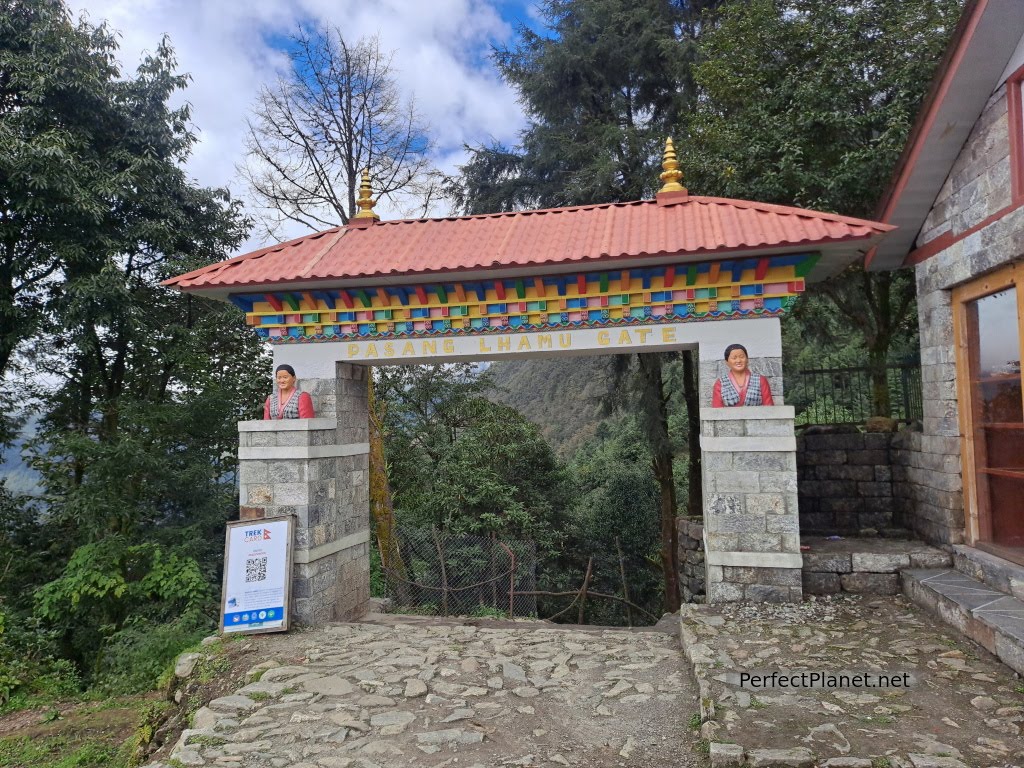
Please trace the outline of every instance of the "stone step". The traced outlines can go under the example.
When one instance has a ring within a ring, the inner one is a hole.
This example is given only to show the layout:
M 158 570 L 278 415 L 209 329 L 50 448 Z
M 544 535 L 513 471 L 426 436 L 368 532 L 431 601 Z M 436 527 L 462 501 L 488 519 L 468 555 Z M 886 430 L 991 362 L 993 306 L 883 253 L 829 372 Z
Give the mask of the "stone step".
M 1024 602 L 973 577 L 953 569 L 908 569 L 901 572 L 903 592 L 910 600 L 933 613 L 963 634 L 979 644 L 1017 672 L 1024 675 Z
M 815 537 L 801 536 L 801 544 L 807 547 L 803 554 L 802 576 L 804 593 L 822 595 L 844 592 L 859 594 L 894 595 L 900 592 L 900 571 L 910 568 L 948 568 L 954 565 L 949 553 L 914 540 L 867 538 Z
M 1024 567 L 971 546 L 961 545 L 953 545 L 953 566 L 960 572 L 979 580 L 996 589 L 1013 597 L 1024 600 Z M 933 564 L 926 567 L 935 567 Z

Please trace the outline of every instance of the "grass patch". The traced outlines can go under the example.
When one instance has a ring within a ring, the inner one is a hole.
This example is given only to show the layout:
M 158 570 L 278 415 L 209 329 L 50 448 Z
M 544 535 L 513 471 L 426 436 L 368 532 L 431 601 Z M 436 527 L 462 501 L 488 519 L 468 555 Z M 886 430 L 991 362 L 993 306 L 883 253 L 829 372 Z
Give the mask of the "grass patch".
M 689 720 L 689 727 L 693 730 L 699 730 L 702 724 L 702 720 L 700 712 L 694 712 L 691 716 Z
M 44 738 L 21 737 L 0 739 L 0 765 L 30 768 L 129 768 L 131 756 L 123 754 L 118 746 L 105 743 L 86 741 L 76 743 L 73 738 L 62 736 L 53 736 Z
M 264 702 L 269 700 L 273 697 L 270 694 L 264 691 L 258 691 L 245 694 L 252 700 L 258 702 Z
M 872 768 L 892 768 L 892 764 L 889 758 L 885 757 L 878 757 L 873 759 L 871 764 Z

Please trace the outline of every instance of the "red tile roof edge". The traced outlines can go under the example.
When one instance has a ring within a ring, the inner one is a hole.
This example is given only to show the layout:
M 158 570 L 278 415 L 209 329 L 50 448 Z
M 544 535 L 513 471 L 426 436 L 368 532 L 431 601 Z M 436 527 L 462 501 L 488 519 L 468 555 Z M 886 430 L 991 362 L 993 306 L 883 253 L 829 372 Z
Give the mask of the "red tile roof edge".
M 690 203 L 705 205 L 720 205 L 812 219 L 826 220 L 874 230 L 874 234 L 883 234 L 897 228 L 892 225 L 842 215 L 768 203 L 692 195 L 673 205 L 686 205 Z M 648 206 L 657 206 L 656 200 L 644 200 L 481 214 L 477 215 L 379 221 L 370 228 L 421 225 L 433 223 L 540 215 L 556 215 L 586 210 Z M 338 226 L 252 251 L 163 281 L 162 285 L 172 287 L 205 275 L 212 275 L 242 260 L 254 260 L 270 253 L 281 251 L 307 241 L 322 238 L 340 230 L 343 237 L 348 227 Z M 787 241 L 760 247 L 699 249 L 687 251 L 687 255 L 703 255 L 740 250 L 747 251 L 860 240 L 873 236 L 868 235 L 837 238 L 828 237 L 812 240 Z M 678 253 L 674 251 L 659 250 L 652 252 L 643 251 L 631 253 L 609 254 L 573 259 L 573 263 L 584 263 L 601 259 L 643 258 Z M 380 272 L 352 275 L 352 278 L 380 277 L 406 274 L 411 275 L 429 274 L 438 270 L 417 270 Z M 492 269 L 515 268 L 560 263 L 565 261 L 542 260 L 529 262 L 493 265 Z M 240 287 L 247 285 L 269 285 L 279 282 L 294 282 L 294 279 L 236 283 Z M 446 273 L 469 271 L 448 269 Z M 312 278 L 311 281 L 323 280 L 327 278 Z M 204 286 L 216 291 L 217 286 Z M 488 268 L 481 265 L 472 269 Z

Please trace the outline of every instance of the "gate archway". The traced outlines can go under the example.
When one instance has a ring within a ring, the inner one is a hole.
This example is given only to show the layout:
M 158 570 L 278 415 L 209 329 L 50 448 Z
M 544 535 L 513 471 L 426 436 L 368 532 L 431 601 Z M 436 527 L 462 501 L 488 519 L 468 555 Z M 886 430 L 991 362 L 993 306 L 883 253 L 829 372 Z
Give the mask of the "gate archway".
M 242 517 L 297 517 L 293 603 L 296 621 L 312 624 L 361 615 L 369 598 L 368 417 L 365 390 L 369 367 L 379 365 L 697 349 L 702 405 L 709 406 L 723 348 L 741 342 L 750 352 L 752 368 L 768 377 L 777 402 L 784 403 L 780 317 L 790 310 L 808 282 L 835 274 L 875 245 L 892 226 L 791 207 L 689 195 L 683 187 L 669 140 L 664 163 L 666 184 L 653 200 L 462 217 L 381 222 L 373 212 L 368 178 L 364 175 L 359 213 L 349 224 L 250 253 L 168 280 L 166 285 L 233 303 L 246 313 L 247 323 L 273 346 L 275 364 L 291 363 L 314 398 L 318 419 L 239 423 Z M 708 601 L 797 600 L 802 595 L 792 407 L 776 405 L 700 409 Z

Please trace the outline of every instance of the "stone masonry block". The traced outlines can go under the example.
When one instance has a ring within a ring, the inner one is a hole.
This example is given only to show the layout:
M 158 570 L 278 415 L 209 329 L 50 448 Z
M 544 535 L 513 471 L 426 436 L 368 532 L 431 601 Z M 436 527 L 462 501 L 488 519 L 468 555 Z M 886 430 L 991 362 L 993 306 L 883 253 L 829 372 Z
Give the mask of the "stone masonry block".
M 708 495 L 706 503 L 705 513 L 706 517 L 720 516 L 725 515 L 738 515 L 744 513 L 744 497 L 740 494 L 731 494 L 713 493 Z
M 843 450 L 806 450 L 799 453 L 798 464 L 809 466 L 822 465 L 838 465 L 846 463 L 847 452 Z
M 781 515 L 787 513 L 787 504 L 786 499 L 783 495 L 777 494 L 748 494 L 745 498 L 746 511 L 751 514 L 774 515 Z
M 843 590 L 847 592 L 862 594 L 895 595 L 899 593 L 899 575 L 895 573 L 872 573 L 856 572 L 854 573 L 841 575 L 840 580 Z
M 762 470 L 782 472 L 787 471 L 796 471 L 796 455 L 792 452 L 739 452 L 733 453 L 733 468 L 737 470 Z
M 760 490 L 759 473 L 755 471 L 709 472 L 707 474 L 712 486 L 711 490 L 722 492 L 732 492 L 755 493 Z M 795 472 L 793 479 L 795 485 Z
M 306 460 L 294 460 L 292 461 L 277 461 L 269 462 L 268 466 L 270 481 L 274 483 L 298 483 L 307 481 Z
M 295 482 L 293 483 L 275 483 L 272 487 L 273 497 L 276 504 L 308 504 L 310 497 L 310 486 L 306 483 Z
M 799 533 L 800 528 L 799 517 L 796 515 L 774 515 L 766 518 L 766 531 L 769 533 Z
M 816 475 L 819 480 L 867 481 L 870 481 L 874 479 L 873 467 L 867 466 L 844 464 L 840 465 L 822 465 L 816 467 Z
M 723 569 L 723 580 L 727 582 L 739 584 L 751 584 L 758 583 L 761 569 L 752 567 L 735 567 L 725 566 Z
M 264 519 L 266 516 L 266 509 L 262 507 L 245 506 L 241 506 L 239 520 L 255 520 Z
M 239 463 L 239 480 L 240 484 L 265 484 L 269 482 L 269 463 L 265 461 L 253 460 L 241 460 Z
M 705 518 L 705 528 L 708 533 L 730 533 L 753 534 L 766 532 L 766 517 L 758 515 L 750 515 L 732 514 L 734 515 L 709 516 Z
M 805 593 L 816 595 L 822 595 L 839 593 L 842 589 L 839 574 L 830 572 L 820 573 L 803 571 L 803 589 Z
M 744 598 L 749 601 L 754 602 L 760 602 L 783 603 L 793 601 L 791 588 L 764 584 L 749 584 L 744 589 Z
M 744 600 L 744 591 L 742 585 L 732 584 L 726 582 L 714 583 L 709 582 L 706 586 L 708 603 L 736 602 Z
M 746 434 L 750 436 L 791 436 L 795 433 L 792 420 L 784 419 L 766 419 L 764 420 L 749 420 L 746 424 Z
M 733 454 L 726 452 L 706 452 L 702 454 L 701 463 L 704 469 L 711 471 L 730 470 L 733 468 Z
M 766 553 L 783 551 L 782 535 L 762 533 L 739 533 L 738 551 L 747 552 L 764 552 Z
M 902 568 L 908 568 L 910 564 L 910 558 L 908 554 L 901 554 L 891 553 L 887 554 L 879 553 L 853 553 L 852 558 L 852 571 L 857 572 L 884 573 L 885 574 L 896 573 Z
M 716 552 L 722 552 L 737 551 L 739 544 L 739 535 L 732 533 L 719 533 L 705 532 L 707 551 Z
M 790 494 L 796 494 L 798 490 L 796 472 L 779 472 L 761 471 L 758 477 L 758 490 L 761 492 L 778 492 Z
M 242 487 L 241 492 L 241 496 L 249 506 L 267 506 L 275 503 L 272 485 L 250 485 Z

